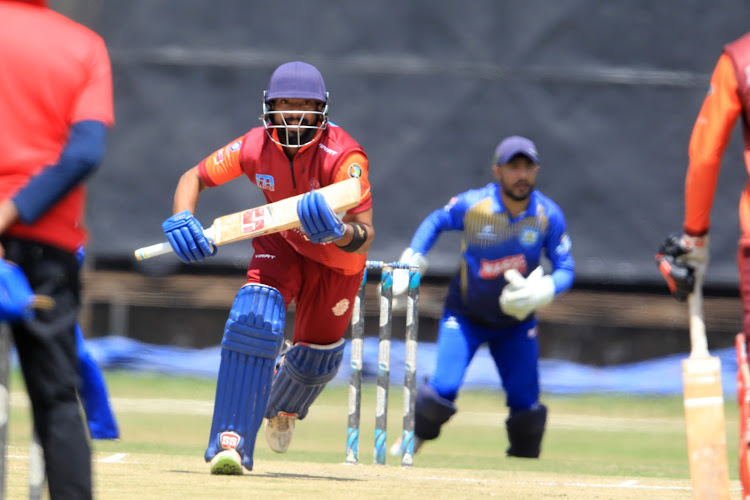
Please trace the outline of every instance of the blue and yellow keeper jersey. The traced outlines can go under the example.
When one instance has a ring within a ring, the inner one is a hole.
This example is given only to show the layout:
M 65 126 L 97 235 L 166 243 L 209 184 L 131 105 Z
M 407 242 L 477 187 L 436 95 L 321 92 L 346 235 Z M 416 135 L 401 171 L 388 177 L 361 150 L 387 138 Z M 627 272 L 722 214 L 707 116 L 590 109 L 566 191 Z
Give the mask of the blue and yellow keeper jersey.
M 518 320 L 501 312 L 498 299 L 506 283 L 504 272 L 514 268 L 526 277 L 540 264 L 543 254 L 552 263 L 552 276 L 557 294 L 571 287 L 574 276 L 574 261 L 570 253 L 571 245 L 562 211 L 557 204 L 537 190 L 532 191 L 528 209 L 513 219 L 502 203 L 499 184 L 491 183 L 482 188 L 467 191 L 452 198 L 446 206 L 434 212 L 424 220 L 415 234 L 410 247 L 425 256 L 442 231 L 463 231 L 459 271 L 451 282 L 445 306 L 446 310 L 487 326 L 502 327 L 518 324 Z

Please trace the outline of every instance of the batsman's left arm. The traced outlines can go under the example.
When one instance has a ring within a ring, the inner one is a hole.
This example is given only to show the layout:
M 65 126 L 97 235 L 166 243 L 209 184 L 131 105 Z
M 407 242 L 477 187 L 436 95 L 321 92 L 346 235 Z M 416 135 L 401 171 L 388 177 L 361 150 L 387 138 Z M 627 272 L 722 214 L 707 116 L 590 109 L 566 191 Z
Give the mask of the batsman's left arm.
M 175 189 L 173 205 L 173 215 L 186 210 L 194 214 L 199 199 L 200 193 L 208 187 L 202 180 L 199 174 L 198 166 L 188 170 L 181 176 Z

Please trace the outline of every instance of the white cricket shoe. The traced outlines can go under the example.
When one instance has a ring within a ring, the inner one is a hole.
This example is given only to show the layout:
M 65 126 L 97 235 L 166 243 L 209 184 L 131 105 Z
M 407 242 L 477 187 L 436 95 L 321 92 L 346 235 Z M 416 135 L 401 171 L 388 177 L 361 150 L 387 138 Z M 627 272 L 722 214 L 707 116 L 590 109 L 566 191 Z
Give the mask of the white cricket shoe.
M 390 449 L 390 454 L 393 456 L 403 456 L 403 434 L 398 439 L 392 446 Z M 414 435 L 414 447 L 413 451 L 415 455 L 421 447 L 424 441 L 420 438 Z
M 240 455 L 235 449 L 225 449 L 214 456 L 210 463 L 210 471 L 212 475 L 243 475 L 243 468 Z
M 278 412 L 277 416 L 266 420 L 265 431 L 267 443 L 272 450 L 278 453 L 282 453 L 286 452 L 291 442 L 293 436 L 295 425 L 298 415 L 293 413 Z

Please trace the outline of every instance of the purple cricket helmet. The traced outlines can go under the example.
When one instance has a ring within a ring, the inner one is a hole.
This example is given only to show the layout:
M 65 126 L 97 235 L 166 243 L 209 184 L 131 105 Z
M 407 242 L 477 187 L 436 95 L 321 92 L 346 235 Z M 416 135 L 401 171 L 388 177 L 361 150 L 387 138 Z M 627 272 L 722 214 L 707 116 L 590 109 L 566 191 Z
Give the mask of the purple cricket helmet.
M 296 61 L 283 64 L 276 69 L 271 76 L 268 85 L 265 95 L 265 100 L 270 100 L 278 98 L 298 98 L 313 99 L 326 103 L 328 97 L 323 78 L 319 71 L 313 66 L 307 63 Z
M 299 148 L 315 141 L 326 128 L 328 123 L 328 104 L 329 98 L 322 75 L 313 65 L 299 61 L 295 61 L 283 64 L 274 71 L 269 80 L 268 87 L 263 96 L 263 113 L 262 118 L 267 135 L 274 142 L 282 146 Z M 298 99 L 309 99 L 322 102 L 324 107 L 319 111 L 302 110 L 296 111 L 289 110 L 281 111 L 274 110 L 272 101 L 279 98 Z M 273 119 L 274 115 L 280 123 L 275 123 Z M 278 131 L 275 138 L 273 133 L 275 128 Z

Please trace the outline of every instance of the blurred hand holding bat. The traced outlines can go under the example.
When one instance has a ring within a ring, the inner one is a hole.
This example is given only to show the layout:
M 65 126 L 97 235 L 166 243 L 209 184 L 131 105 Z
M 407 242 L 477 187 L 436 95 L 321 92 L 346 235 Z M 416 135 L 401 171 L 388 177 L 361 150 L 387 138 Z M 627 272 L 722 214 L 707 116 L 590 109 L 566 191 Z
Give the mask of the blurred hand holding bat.
M 701 245 L 701 250 L 695 250 L 684 243 L 685 237 L 681 238 L 678 233 L 673 233 L 667 237 L 655 256 L 655 260 L 658 268 L 668 285 L 670 291 L 675 299 L 681 302 L 685 302 L 694 289 L 697 274 L 701 279 L 705 272 L 707 261 L 707 236 L 705 245 Z

